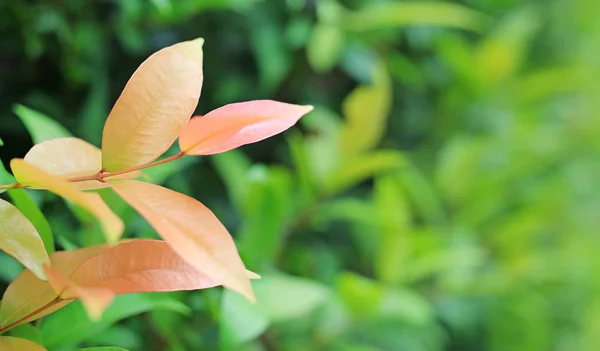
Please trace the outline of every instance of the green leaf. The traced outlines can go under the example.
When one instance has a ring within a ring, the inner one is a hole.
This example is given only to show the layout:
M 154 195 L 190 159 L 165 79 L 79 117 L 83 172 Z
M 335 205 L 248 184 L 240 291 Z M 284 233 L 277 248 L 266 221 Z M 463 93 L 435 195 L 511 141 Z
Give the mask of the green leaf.
M 378 150 L 370 153 L 358 156 L 351 160 L 346 162 L 330 172 L 329 176 L 323 180 L 321 186 L 324 191 L 329 194 L 336 194 L 352 187 L 363 181 L 381 173 L 399 169 L 405 165 L 405 159 L 402 154 L 395 150 Z
M 46 279 L 42 265 L 50 263 L 49 258 L 42 241 L 38 233 L 33 225 L 29 221 L 18 209 L 8 202 L 0 199 L 0 249 L 4 251 L 15 258 L 26 267 L 30 269 L 36 276 L 43 280 Z
M 218 173 L 220 177 L 225 184 L 228 196 L 235 206 L 238 213 L 243 213 L 245 200 L 249 186 L 247 179 L 247 177 L 251 164 L 250 160 L 239 150 L 234 149 L 225 153 L 217 154 L 211 157 L 210 160 Z
M 63 137 L 73 136 L 69 131 L 57 122 L 49 117 L 39 112 L 19 104 L 13 106 L 13 111 L 21 120 L 25 125 L 31 136 L 35 145 L 36 144 L 48 140 Z
M 255 289 L 258 305 L 268 318 L 274 323 L 287 321 L 299 318 L 305 316 L 324 303 L 328 296 L 329 292 L 327 287 L 317 282 L 305 278 L 301 278 L 282 274 L 274 275 L 263 275 L 261 280 L 255 281 Z
M 183 314 L 190 314 L 190 309 L 181 302 L 173 299 L 166 294 L 146 293 L 142 294 L 118 295 L 105 312 L 99 321 L 93 322 L 89 320 L 84 309 L 79 301 L 74 302 L 57 312 L 49 316 L 45 319 L 40 331 L 43 345 L 49 348 L 53 348 L 61 345 L 78 343 L 91 337 L 106 329 L 120 320 L 142 313 L 153 310 L 167 310 L 176 311 Z
M 52 230 L 45 216 L 35 202 L 24 189 L 12 189 L 7 192 L 13 203 L 33 225 L 39 234 L 43 242 L 46 252 L 49 254 L 55 252 L 54 242 L 54 238 Z
M 325 73 L 331 70 L 338 62 L 340 58 L 344 44 L 344 32 L 337 24 L 319 23 L 313 28 L 307 47 L 307 58 L 310 65 L 313 70 L 318 73 Z
M 371 149 L 379 143 L 384 135 L 387 125 L 387 118 L 391 110 L 392 96 L 392 91 L 391 82 L 384 64 L 381 61 L 374 65 L 371 75 L 372 77 L 372 84 L 359 86 L 344 100 L 342 108 L 346 119 L 346 123 L 341 131 L 340 140 L 341 149 L 344 156 L 348 156 Z
M 128 350 L 123 348 L 117 347 L 94 347 L 90 348 L 84 348 L 78 350 L 80 351 L 128 351 Z
M 382 3 L 370 2 L 369 5 L 357 11 L 348 13 L 345 17 L 344 22 L 348 30 L 359 31 L 367 31 L 381 28 L 394 27 L 401 27 L 419 25 L 438 26 L 479 31 L 483 29 L 488 18 L 483 14 L 462 5 L 443 2 L 392 2 Z
M 220 332 L 220 344 L 222 350 L 232 350 L 241 345 L 256 338 L 266 330 L 269 324 L 269 319 L 263 310 L 257 305 L 250 303 L 240 295 L 228 290 L 224 290 L 221 304 L 221 315 L 219 320 Z

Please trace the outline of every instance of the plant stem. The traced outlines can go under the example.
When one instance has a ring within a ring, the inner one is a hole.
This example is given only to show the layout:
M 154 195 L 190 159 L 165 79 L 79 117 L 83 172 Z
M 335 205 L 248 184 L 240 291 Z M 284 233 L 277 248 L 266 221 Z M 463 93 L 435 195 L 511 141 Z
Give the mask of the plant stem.
M 177 154 L 164 159 L 152 162 L 127 169 L 113 172 L 108 172 L 101 170 L 95 174 L 83 176 L 69 178 L 65 179 L 70 182 L 79 182 L 96 180 L 97 181 L 104 182 L 104 179 L 144 169 L 165 163 L 173 161 L 185 156 L 185 152 L 181 152 Z M 26 188 L 30 186 L 17 183 L 14 184 L 0 185 L 0 189 L 9 189 Z
M 16 321 L 10 324 L 5 327 L 0 327 L 0 334 L 1 334 L 21 324 L 28 319 L 58 303 L 64 300 L 58 296 L 56 298 L 44 305 L 24 316 L 20 318 Z

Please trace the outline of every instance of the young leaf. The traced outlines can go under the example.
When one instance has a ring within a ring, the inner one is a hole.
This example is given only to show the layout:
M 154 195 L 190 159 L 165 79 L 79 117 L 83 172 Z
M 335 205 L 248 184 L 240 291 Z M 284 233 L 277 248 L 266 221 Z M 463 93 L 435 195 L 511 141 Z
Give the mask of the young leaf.
M 71 136 L 71 134 L 67 129 L 51 118 L 37 111 L 22 105 L 17 104 L 12 107 L 14 112 L 25 125 L 35 144 L 48 140 Z
M 200 96 L 203 79 L 202 65 L 203 57 L 202 49 L 203 39 L 196 39 L 171 46 L 157 52 L 144 61 L 132 76 L 114 106 L 105 124 L 102 140 L 102 166 L 109 171 L 116 171 L 137 166 L 155 160 L 173 144 L 181 129 L 189 119 L 196 107 Z
M 68 277 L 63 274 L 57 269 L 49 266 L 45 266 L 45 270 L 49 282 L 55 292 L 61 299 L 68 300 L 76 298 L 80 299 L 88 315 L 91 320 L 98 320 L 115 296 L 110 290 L 105 288 L 85 287 L 75 283 Z
M 16 337 L 6 336 L 0 336 L 0 351 L 47 351 L 45 348 L 39 345 L 32 341 L 25 339 Z
M 125 181 L 110 181 L 112 188 L 127 202 L 140 213 L 173 248 L 180 256 L 199 271 L 211 278 L 222 283 L 226 287 L 236 291 L 254 302 L 254 295 L 243 263 L 240 258 L 232 238 L 226 229 L 211 211 L 195 199 L 163 187 L 134 180 Z
M 24 157 L 25 161 L 36 166 L 49 173 L 64 178 L 72 178 L 97 174 L 102 168 L 102 153 L 100 149 L 80 139 L 71 137 L 50 140 L 34 145 Z M 103 188 L 108 186 L 107 184 L 96 180 L 85 181 L 73 183 L 79 190 L 89 190 Z M 114 177 L 125 179 L 133 178 L 139 175 L 139 172 L 132 172 Z
M 95 216 L 100 223 L 106 238 L 109 242 L 114 242 L 119 239 L 123 231 L 123 222 L 108 207 L 98 194 L 81 192 L 71 183 L 57 176 L 48 173 L 39 168 L 28 163 L 21 159 L 13 159 L 11 162 L 11 167 L 18 182 L 25 185 L 46 189 L 81 206 Z
M 0 328 L 5 328 L 10 325 L 15 324 L 22 324 L 44 316 L 68 304 L 71 301 L 64 301 L 57 303 L 53 303 L 57 295 L 47 281 L 43 281 L 39 279 L 29 270 L 24 270 L 8 287 L 4 293 L 0 307 Z M 79 265 L 89 258 L 95 255 L 106 248 L 106 245 L 99 245 L 83 249 L 68 251 L 56 252 L 50 255 L 50 260 L 52 267 L 60 271 L 63 275 L 70 276 Z M 41 311 L 44 306 L 51 306 L 48 309 Z M 40 313 L 36 313 L 39 309 Z
M 119 244 L 104 251 L 88 260 L 75 270 L 70 279 L 75 283 L 81 286 L 99 288 L 105 288 L 116 294 L 123 294 L 139 292 L 192 290 L 202 289 L 216 286 L 220 283 L 197 270 L 181 258 L 167 242 L 155 240 L 136 240 Z
M 313 106 L 305 106 L 295 105 L 269 100 L 257 100 L 226 105 L 210 112 L 204 116 L 197 116 L 191 119 L 180 132 L 179 144 L 182 151 L 190 155 L 209 155 L 224 152 L 246 144 L 257 142 L 282 132 L 292 126 L 304 115 L 312 110 Z
M 20 211 L 10 203 L 0 199 L 0 249 L 14 257 L 26 267 L 30 269 L 38 278 L 45 280 L 46 278 L 43 269 L 43 265 L 49 263 L 49 259 L 43 243 L 36 229 Z

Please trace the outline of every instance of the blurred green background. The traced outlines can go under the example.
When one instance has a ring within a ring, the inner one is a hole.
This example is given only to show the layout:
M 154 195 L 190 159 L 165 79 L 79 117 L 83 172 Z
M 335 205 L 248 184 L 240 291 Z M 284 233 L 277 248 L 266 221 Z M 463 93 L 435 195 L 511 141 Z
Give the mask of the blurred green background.
M 282 135 L 217 156 L 183 159 L 148 172 L 153 181 L 193 196 L 210 207 L 229 228 L 248 268 L 264 276 L 254 284 L 260 304 L 252 306 L 236 295 L 218 288 L 189 293 L 120 296 L 100 322 L 91 324 L 76 302 L 38 323 L 17 328 L 12 333 L 34 339 L 52 350 L 68 351 L 80 346 L 116 345 L 133 350 L 292 350 L 375 351 L 497 350 L 501 351 L 600 350 L 600 191 L 600 117 L 600 2 L 596 0 L 505 0 L 421 1 L 350 0 L 96 0 L 0 0 L 0 137 L 4 142 L 0 156 L 6 166 L 12 157 L 22 157 L 35 142 L 69 133 L 99 145 L 102 127 L 114 101 L 137 66 L 154 51 L 182 40 L 205 37 L 204 86 L 197 114 L 228 103 L 263 98 L 316 106 L 315 111 Z M 45 213 L 61 249 L 92 245 L 103 239 L 93 221 L 81 211 L 44 192 L 29 192 Z M 129 237 L 157 237 L 140 217 L 109 192 L 101 194 L 126 221 Z M 0 277 L 5 287 L 21 268 L 11 259 L 0 255 Z

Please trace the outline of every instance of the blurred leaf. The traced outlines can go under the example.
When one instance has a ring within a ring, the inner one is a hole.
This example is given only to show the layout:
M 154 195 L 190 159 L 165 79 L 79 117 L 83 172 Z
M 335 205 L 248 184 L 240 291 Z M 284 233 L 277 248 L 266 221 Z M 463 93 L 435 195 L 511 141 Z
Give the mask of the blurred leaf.
M 394 150 L 377 150 L 368 154 L 364 154 L 356 157 L 350 161 L 346 162 L 330 173 L 330 175 L 323 182 L 322 187 L 325 192 L 331 194 L 336 194 L 356 185 L 361 182 L 379 174 L 385 172 L 399 169 L 404 166 L 405 160 L 402 154 Z
M 483 14 L 462 5 L 450 3 L 438 2 L 393 2 L 375 3 L 368 5 L 357 11 L 351 12 L 344 17 L 344 23 L 349 30 L 364 31 L 387 27 L 419 25 L 439 26 L 479 31 L 483 28 L 487 19 Z
M 25 125 L 31 136 L 35 144 L 37 144 L 47 140 L 58 138 L 71 136 L 70 132 L 57 122 L 49 117 L 39 112 L 19 104 L 13 106 L 13 111 L 21 120 Z
M 46 351 L 46 349 L 39 345 L 29 340 L 15 337 L 5 336 L 0 336 L 0 350 L 5 351 L 21 350 L 34 351 Z
M 307 59 L 313 70 L 318 73 L 324 73 L 329 71 L 338 63 L 344 44 L 344 33 L 341 28 L 334 24 L 320 23 L 314 26 L 307 46 Z
M 243 213 L 245 200 L 248 192 L 248 186 L 247 177 L 251 164 L 250 160 L 239 150 L 234 149 L 228 152 L 215 155 L 209 159 L 210 160 L 221 178 L 225 183 L 229 199 L 231 200 L 239 213 Z
M 256 304 L 252 304 L 238 295 L 226 290 L 224 291 L 221 303 L 221 312 L 219 320 L 220 332 L 220 345 L 222 350 L 229 350 L 236 349 L 236 347 L 256 338 L 264 332 L 269 324 L 269 320 L 265 312 Z
M 162 294 L 151 293 L 147 294 L 134 294 L 117 296 L 110 306 L 108 307 L 99 321 L 95 322 L 90 321 L 81 303 L 77 301 L 72 303 L 58 312 L 55 313 L 45 319 L 40 331 L 43 343 L 43 345 L 49 348 L 55 348 L 61 345 L 78 343 L 95 335 L 108 328 L 119 321 L 152 310 L 166 310 L 175 311 L 184 314 L 190 314 L 190 308 L 180 302 Z
M 78 350 L 80 351 L 128 351 L 128 350 L 118 347 L 93 347 L 91 348 L 84 348 Z
M 372 73 L 373 77 L 373 81 L 372 85 L 358 87 L 344 100 L 343 107 L 343 112 L 346 119 L 346 123 L 342 129 L 340 137 L 341 149 L 344 155 L 348 157 L 357 153 L 365 151 L 372 148 L 378 144 L 383 136 L 387 125 L 387 118 L 390 112 L 391 104 L 391 83 L 384 65 L 380 61 L 374 68 Z

